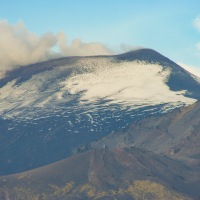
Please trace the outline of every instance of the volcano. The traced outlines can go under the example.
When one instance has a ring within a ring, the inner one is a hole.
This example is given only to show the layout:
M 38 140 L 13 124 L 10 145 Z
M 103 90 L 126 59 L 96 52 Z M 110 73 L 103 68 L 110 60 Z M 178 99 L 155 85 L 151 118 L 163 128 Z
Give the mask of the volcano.
M 97 141 L 106 136 L 112 133 L 126 130 L 131 124 L 151 116 L 160 116 L 180 107 L 192 104 L 200 99 L 200 83 L 195 75 L 191 74 L 169 59 L 151 49 L 141 49 L 123 54 L 111 56 L 77 57 L 67 57 L 21 67 L 17 69 L 7 72 L 4 76 L 0 78 L 0 135 L 0 175 L 6 175 L 40 167 L 71 156 L 77 148 L 84 146 L 87 150 L 92 142 Z

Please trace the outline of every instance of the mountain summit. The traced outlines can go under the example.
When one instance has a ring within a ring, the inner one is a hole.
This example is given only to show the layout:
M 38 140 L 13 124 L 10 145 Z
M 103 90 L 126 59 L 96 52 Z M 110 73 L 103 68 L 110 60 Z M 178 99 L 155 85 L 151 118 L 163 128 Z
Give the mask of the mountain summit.
M 176 91 L 183 90 L 187 90 L 186 95 L 192 97 L 194 97 L 198 99 L 200 98 L 199 93 L 199 87 L 197 83 L 196 82 L 196 78 L 194 81 L 195 76 L 194 75 L 190 76 L 192 75 L 184 69 L 182 68 L 174 62 L 154 50 L 150 49 L 138 49 L 140 50 L 133 51 L 119 55 L 117 57 L 118 59 L 134 61 L 138 60 L 142 61 L 146 63 L 150 63 L 155 64 L 153 63 L 158 63 L 164 67 L 162 68 L 169 68 L 171 72 L 169 78 L 168 76 L 167 84 L 171 90 Z
M 0 79 L 0 124 L 1 128 L 0 137 L 0 174 L 7 174 L 19 172 L 29 169 L 35 168 L 70 156 L 75 148 L 82 145 L 86 145 L 111 133 L 116 131 L 123 130 L 133 122 L 152 115 L 160 115 L 178 107 L 194 103 L 200 96 L 200 84 L 195 76 L 185 70 L 172 61 L 153 50 L 149 49 L 143 49 L 113 56 L 77 57 L 68 57 L 35 64 L 19 68 L 8 72 L 4 77 Z

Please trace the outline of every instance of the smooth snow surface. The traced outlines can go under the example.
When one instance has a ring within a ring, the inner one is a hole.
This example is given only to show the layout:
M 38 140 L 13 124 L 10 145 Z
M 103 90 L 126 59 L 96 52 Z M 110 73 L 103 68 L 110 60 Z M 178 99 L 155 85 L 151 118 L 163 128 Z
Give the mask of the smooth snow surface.
M 98 66 L 93 72 L 85 73 L 74 76 L 62 83 L 65 87 L 63 88 L 68 91 L 72 94 L 83 92 L 83 96 L 81 98 L 84 102 L 88 101 L 92 103 L 96 101 L 102 100 L 110 100 L 110 103 L 118 103 L 125 106 L 133 106 L 137 103 L 147 104 L 154 105 L 154 104 L 182 102 L 188 104 L 195 102 L 193 100 L 183 96 L 184 91 L 174 92 L 169 90 L 169 87 L 165 83 L 171 71 L 167 70 L 163 71 L 162 66 L 154 64 L 150 64 L 127 62 L 123 63 L 103 63 L 103 66 Z
M 83 110 L 87 112 L 86 110 L 94 110 L 100 107 L 108 109 L 110 105 L 125 108 L 134 109 L 151 105 L 167 104 L 166 109 L 170 109 L 185 104 L 193 104 L 196 100 L 184 96 L 184 91 L 174 92 L 165 84 L 171 71 L 167 67 L 163 71 L 163 67 L 157 64 L 152 64 L 140 62 L 123 62 L 105 58 L 84 58 L 71 65 L 62 66 L 34 75 L 28 80 L 19 84 L 15 84 L 16 80 L 12 81 L 0 89 L 0 115 L 4 118 L 8 118 L 29 119 L 40 116 L 41 117 L 48 116 L 48 113 L 58 113 L 60 114 L 65 111 L 68 115 L 75 110 Z

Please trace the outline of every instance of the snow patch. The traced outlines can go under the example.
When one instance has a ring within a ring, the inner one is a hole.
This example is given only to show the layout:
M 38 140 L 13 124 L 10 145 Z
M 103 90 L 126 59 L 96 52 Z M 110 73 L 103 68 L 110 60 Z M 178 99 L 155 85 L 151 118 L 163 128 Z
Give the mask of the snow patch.
M 117 107 L 131 111 L 135 109 L 151 105 L 167 104 L 173 108 L 185 104 L 193 104 L 196 100 L 184 96 L 184 91 L 175 92 L 170 90 L 166 83 L 171 72 L 169 68 L 164 68 L 158 64 L 150 64 L 137 61 L 133 62 L 127 61 L 118 61 L 113 58 L 85 58 L 79 60 L 73 64 L 57 67 L 34 75 L 29 79 L 17 85 L 15 79 L 0 89 L 0 115 L 4 118 L 15 118 L 21 120 L 26 120 L 41 117 L 55 115 L 59 115 L 64 112 L 63 116 L 68 115 L 75 112 L 81 115 L 89 111 L 93 114 L 90 119 L 93 123 L 92 117 L 94 113 L 101 109 L 108 110 L 113 107 Z
M 157 64 L 147 64 L 135 62 L 123 62 L 119 63 L 109 62 L 111 63 L 106 63 L 107 65 L 95 67 L 93 71 L 87 73 L 79 74 L 70 78 L 63 82 L 64 88 L 72 94 L 76 94 L 81 92 L 83 94 L 81 98 L 82 103 L 87 102 L 93 103 L 102 100 L 109 100 L 109 103 L 116 103 L 122 105 L 129 106 L 133 106 L 137 103 L 151 105 L 163 103 L 176 102 L 181 102 L 186 104 L 190 104 L 196 101 L 195 100 L 184 96 L 185 91 L 181 91 L 177 92 L 171 91 L 167 85 L 165 84 L 170 73 L 170 69 L 163 70 L 163 67 Z

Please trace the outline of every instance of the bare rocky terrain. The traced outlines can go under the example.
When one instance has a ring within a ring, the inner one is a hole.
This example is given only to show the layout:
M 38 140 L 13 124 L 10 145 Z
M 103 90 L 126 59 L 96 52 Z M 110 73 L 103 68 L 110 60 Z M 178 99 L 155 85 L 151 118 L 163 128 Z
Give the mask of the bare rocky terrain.
M 152 49 L 143 49 L 114 56 L 74 57 L 63 58 L 22 67 L 8 72 L 5 76 L 0 78 L 0 200 L 61 200 L 67 199 L 76 200 L 115 199 L 119 200 L 140 199 L 200 199 L 200 150 L 199 146 L 200 132 L 200 85 L 199 78 L 188 72 L 172 61 Z

